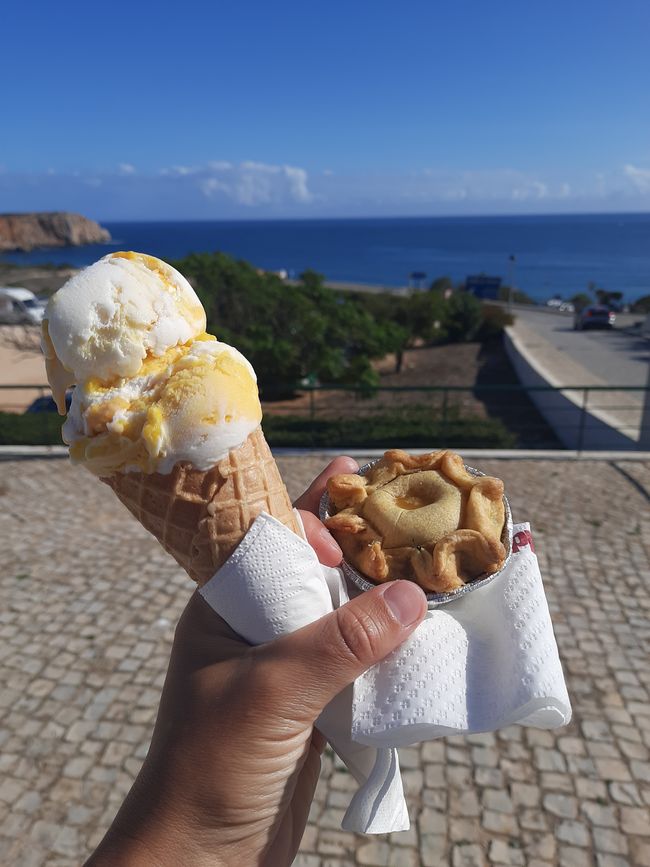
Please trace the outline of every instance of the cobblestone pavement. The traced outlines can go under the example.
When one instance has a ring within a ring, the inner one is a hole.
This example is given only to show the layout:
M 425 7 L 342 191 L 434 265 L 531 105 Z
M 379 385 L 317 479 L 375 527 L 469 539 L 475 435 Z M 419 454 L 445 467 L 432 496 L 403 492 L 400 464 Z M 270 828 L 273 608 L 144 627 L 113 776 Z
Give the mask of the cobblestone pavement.
M 412 822 L 411 831 L 384 837 L 355 836 L 339 828 L 353 783 L 349 775 L 327 754 L 296 867 L 476 865 L 493 864 L 620 867 L 650 865 L 650 464 L 637 462 L 481 461 L 481 466 L 505 479 L 516 518 L 531 520 L 574 708 L 572 725 L 554 733 L 515 726 L 495 733 L 443 739 L 400 751 Z M 108 489 L 61 460 L 0 463 L 0 537 L 3 541 L 0 586 L 0 864 L 15 867 L 71 867 L 78 864 L 103 835 L 145 755 L 169 652 L 173 626 L 190 593 L 192 585 L 153 540 L 133 521 Z M 279 459 L 292 493 L 296 494 L 325 462 L 316 456 Z

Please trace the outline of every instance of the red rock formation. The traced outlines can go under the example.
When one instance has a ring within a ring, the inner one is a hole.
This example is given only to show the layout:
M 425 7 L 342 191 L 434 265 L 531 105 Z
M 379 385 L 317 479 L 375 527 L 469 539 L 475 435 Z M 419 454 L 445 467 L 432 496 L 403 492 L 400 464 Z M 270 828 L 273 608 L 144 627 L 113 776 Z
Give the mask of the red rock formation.
M 110 233 L 96 222 L 77 214 L 62 212 L 40 212 L 42 213 L 0 214 L 0 251 L 17 250 L 30 250 L 37 247 L 79 246 L 85 244 L 99 243 L 110 240 Z

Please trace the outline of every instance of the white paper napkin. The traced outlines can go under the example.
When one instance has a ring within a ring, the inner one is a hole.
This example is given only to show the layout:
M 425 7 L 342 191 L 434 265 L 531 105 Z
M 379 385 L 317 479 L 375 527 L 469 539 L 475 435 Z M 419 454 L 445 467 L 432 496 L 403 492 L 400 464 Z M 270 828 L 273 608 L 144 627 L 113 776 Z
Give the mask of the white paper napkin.
M 505 571 L 489 585 L 430 612 L 405 643 L 340 694 L 326 709 L 317 724 L 360 785 L 345 815 L 343 828 L 364 833 L 385 833 L 409 828 L 395 747 L 447 735 L 493 730 L 515 723 L 551 728 L 568 723 L 571 710 L 528 524 L 515 524 L 513 554 Z M 246 640 L 257 645 L 309 623 L 348 600 L 347 590 L 339 570 L 321 567 L 311 547 L 269 515 L 261 514 L 223 568 L 199 591 L 209 604 Z

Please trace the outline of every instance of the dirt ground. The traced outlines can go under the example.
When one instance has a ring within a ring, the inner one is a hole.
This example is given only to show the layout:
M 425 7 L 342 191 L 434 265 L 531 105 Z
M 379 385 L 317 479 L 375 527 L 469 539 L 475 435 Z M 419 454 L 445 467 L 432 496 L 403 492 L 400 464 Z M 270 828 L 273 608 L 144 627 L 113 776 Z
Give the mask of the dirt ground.
M 380 386 L 371 398 L 345 391 L 333 390 L 300 393 L 290 400 L 262 402 L 265 413 L 273 414 L 310 416 L 316 419 L 335 419 L 348 416 L 361 417 L 377 414 L 397 407 L 426 406 L 434 410 L 438 416 L 445 413 L 484 418 L 491 417 L 500 418 L 508 429 L 518 433 L 521 444 L 531 447 L 548 448 L 559 447 L 556 438 L 525 394 L 516 390 L 518 380 L 500 340 L 489 344 L 469 343 L 416 348 L 405 351 L 401 372 L 396 372 L 394 355 L 388 355 L 375 365 L 380 377 Z M 513 386 L 514 390 L 496 390 L 493 386 Z
M 47 382 L 44 359 L 40 349 L 40 333 L 38 327 L 30 326 L 0 325 L 0 410 L 10 412 L 23 412 L 35 398 L 47 393 L 50 389 L 42 388 L 15 388 L 15 386 L 46 386 Z

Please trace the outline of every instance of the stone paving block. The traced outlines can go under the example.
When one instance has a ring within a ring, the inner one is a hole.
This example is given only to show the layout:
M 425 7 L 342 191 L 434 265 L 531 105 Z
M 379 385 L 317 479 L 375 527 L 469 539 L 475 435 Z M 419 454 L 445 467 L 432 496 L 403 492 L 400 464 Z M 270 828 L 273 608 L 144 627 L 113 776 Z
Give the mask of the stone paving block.
M 446 786 L 445 766 L 441 765 L 426 764 L 424 767 L 424 781 L 427 787 L 436 788 L 442 788 Z
M 628 843 L 625 835 L 614 829 L 593 827 L 593 832 L 594 847 L 597 853 L 607 853 L 625 855 L 628 853 Z
M 574 847 L 561 845 L 559 848 L 559 863 L 560 867 L 593 867 L 593 859 L 591 853 L 585 849 L 581 849 Z
M 627 765 L 623 760 L 604 758 L 595 758 L 595 764 L 600 778 L 607 781 L 624 782 L 628 782 L 632 780 L 630 770 Z
M 424 833 L 420 836 L 419 852 L 421 867 L 437 867 L 446 861 L 449 849 L 448 838 L 443 835 Z
M 513 783 L 511 787 L 512 800 L 515 806 L 534 807 L 540 803 L 541 797 L 541 791 L 539 786 L 521 783 Z
M 502 771 L 496 768 L 491 768 L 483 766 L 477 766 L 474 771 L 474 780 L 477 786 L 482 787 L 503 788 L 505 784 L 504 779 L 504 775 Z
M 635 806 L 643 806 L 643 800 L 638 786 L 633 783 L 610 783 L 608 789 L 612 800 L 620 804 Z
M 650 847 L 648 843 L 647 837 L 630 837 L 628 841 L 630 848 L 630 861 L 637 867 L 650 867 Z
M 390 867 L 391 863 L 391 848 L 389 844 L 381 840 L 376 839 L 369 842 L 361 844 L 356 851 L 356 859 L 358 864 L 363 865 L 372 865 L 372 867 Z
M 496 839 L 491 841 L 489 848 L 489 854 L 490 862 L 494 864 L 521 865 L 525 865 L 525 857 L 523 852 L 517 847 L 512 845 L 505 841 Z
M 484 789 L 482 799 L 483 805 L 486 809 L 509 814 L 514 812 L 512 800 L 506 791 L 495 789 Z
M 480 826 L 475 819 L 456 817 L 451 817 L 448 824 L 449 836 L 451 841 L 460 844 L 474 842 L 478 842 L 481 838 L 481 831 Z
M 557 847 L 556 837 L 552 834 L 548 833 L 526 831 L 522 833 L 521 839 L 527 860 L 541 859 L 548 860 L 555 858 Z
M 650 809 L 646 808 L 625 807 L 621 807 L 620 812 L 620 822 L 622 831 L 627 834 L 632 835 L 641 835 L 645 837 L 650 837 Z M 650 839 L 647 845 L 650 846 Z
M 485 867 L 486 863 L 485 854 L 481 846 L 474 844 L 460 844 L 454 846 L 452 850 L 452 867 Z
M 562 818 L 575 819 L 578 814 L 578 803 L 576 798 L 566 796 L 559 794 L 548 794 L 544 796 L 543 805 L 547 811 L 555 816 Z
M 418 821 L 418 827 L 421 834 L 427 834 L 446 835 L 447 831 L 447 816 L 443 813 L 433 809 L 426 807 L 421 811 Z
M 572 846 L 584 847 L 588 847 L 591 841 L 589 831 L 586 825 L 579 821 L 563 820 L 556 825 L 555 832 L 557 839 Z
M 482 827 L 491 834 L 501 834 L 508 835 L 514 838 L 518 835 L 519 826 L 515 816 L 500 812 L 484 809 L 482 813 Z

